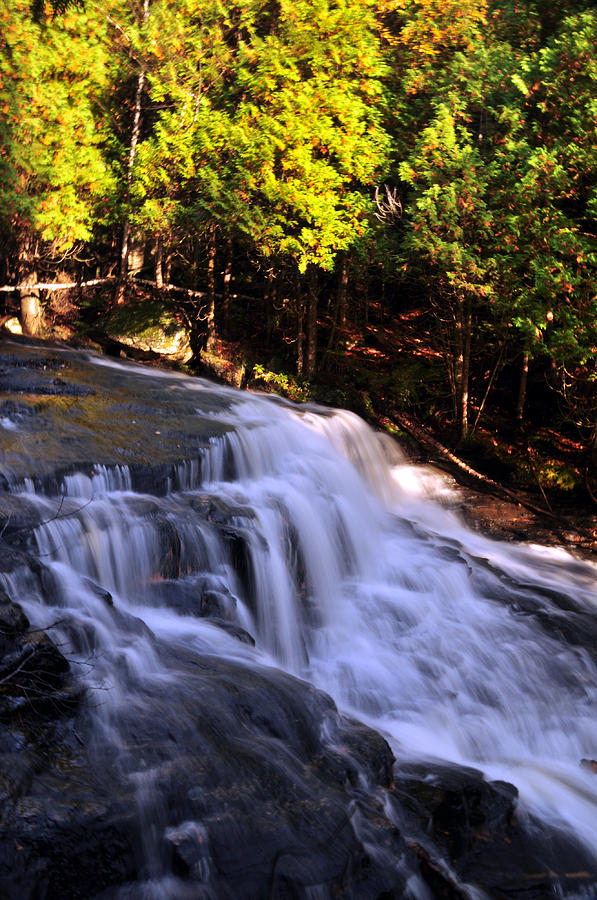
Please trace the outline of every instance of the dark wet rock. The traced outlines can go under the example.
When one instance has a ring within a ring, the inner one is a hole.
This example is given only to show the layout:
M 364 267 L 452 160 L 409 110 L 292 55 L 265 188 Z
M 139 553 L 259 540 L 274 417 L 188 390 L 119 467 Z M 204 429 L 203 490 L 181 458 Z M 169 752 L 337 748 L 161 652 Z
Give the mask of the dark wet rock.
M 202 394 L 201 403 L 205 415 L 197 414 L 197 396 L 174 374 L 155 380 L 146 378 L 138 366 L 122 363 L 128 374 L 125 380 L 121 370 L 91 363 L 88 354 L 71 349 L 28 345 L 14 340 L 3 339 L 0 343 L 0 403 L 17 404 L 32 411 L 19 420 L 17 430 L 0 429 L 1 476 L 6 486 L 27 478 L 34 479 L 37 487 L 56 496 L 61 496 L 63 475 L 73 471 L 90 472 L 95 464 L 107 466 L 130 465 L 133 489 L 144 493 L 165 494 L 169 487 L 178 485 L 178 466 L 186 459 L 199 459 L 211 440 L 225 433 L 230 427 L 217 421 L 209 414 L 228 408 L 233 395 L 223 391 Z
M 330 776 L 324 758 L 327 751 L 320 734 L 325 721 L 333 730 L 337 715 L 331 700 L 304 683 L 268 670 L 249 672 L 230 662 L 196 658 L 192 663 L 201 668 L 200 695 L 194 693 L 191 678 L 189 684 L 196 731 L 181 741 L 188 753 L 177 761 L 161 744 L 152 730 L 141 737 L 154 753 L 169 759 L 167 769 L 155 784 L 153 796 L 164 795 L 167 808 L 178 812 L 178 820 L 166 832 L 175 871 L 184 877 L 205 879 L 210 871 L 210 885 L 217 896 L 265 897 L 306 896 L 307 887 L 320 884 L 330 896 L 336 891 L 349 898 L 379 897 L 384 890 L 396 892 L 387 896 L 402 896 L 403 875 L 371 859 L 356 831 L 355 818 L 360 798 Z M 395 832 L 378 805 L 376 813 L 390 832 Z
M 86 397 L 93 393 L 92 389 L 85 385 L 69 383 L 61 378 L 50 375 L 53 369 L 65 367 L 66 363 L 48 358 L 28 357 L 21 359 L 9 356 L 4 355 L 0 357 L 0 392 L 18 394 L 60 396 Z
M 480 887 L 488 896 L 497 900 L 523 897 L 535 899 L 567 895 L 567 891 L 595 885 L 597 876 L 593 862 L 587 853 L 561 833 L 553 831 L 547 841 L 544 827 L 540 827 L 529 817 L 519 818 L 517 811 L 517 788 L 502 781 L 487 782 L 479 771 L 456 766 L 413 764 L 401 766 L 396 770 L 392 795 L 396 803 L 397 817 L 409 842 L 416 848 L 419 870 L 424 880 L 437 896 L 459 898 L 468 896 L 459 885 L 463 882 Z
M 209 881 L 211 865 L 207 831 L 201 824 L 190 821 L 166 830 L 165 840 L 172 855 L 172 871 L 179 876 L 201 882 Z
M 546 634 L 564 643 L 584 648 L 593 653 L 597 653 L 597 620 L 591 610 L 583 607 L 570 596 L 548 588 L 544 585 L 533 585 L 526 588 L 495 568 L 488 560 L 475 558 L 476 565 L 471 570 L 471 581 L 477 591 L 484 596 L 508 606 L 514 615 L 522 619 L 530 618 L 538 624 Z
M 301 681 L 271 670 L 249 672 L 239 664 L 189 653 L 184 661 L 188 676 L 168 697 L 149 688 L 148 705 L 120 712 L 125 744 L 119 753 L 109 746 L 97 746 L 91 737 L 89 714 L 82 708 L 72 719 L 42 724 L 22 738 L 19 766 L 14 767 L 15 748 L 0 749 L 0 790 L 3 794 L 0 841 L 0 893 L 7 898 L 120 896 L 116 888 L 144 878 L 143 849 L 185 882 L 208 886 L 214 896 L 260 900 L 264 897 L 305 897 L 312 886 L 321 885 L 326 896 L 338 895 L 357 900 L 403 896 L 404 876 L 380 857 L 374 860 L 359 835 L 372 828 L 383 829 L 391 857 L 405 850 L 398 831 L 385 818 L 381 804 L 334 780 L 323 760 L 328 751 L 320 736 L 325 722 L 333 733 L 338 718 L 332 700 Z
M 0 721 L 10 721 L 16 717 L 55 716 L 64 714 L 65 710 L 77 705 L 83 692 L 65 677 L 71 672 L 69 663 L 45 632 L 35 630 L 18 635 L 10 648 L 5 647 L 0 670 Z
M 163 464 L 148 465 L 137 463 L 131 463 L 130 467 L 131 482 L 133 490 L 140 493 L 152 494 L 156 496 L 163 496 L 169 491 L 173 476 L 173 466 L 165 463 Z
M 357 769 L 367 773 L 372 783 L 389 787 L 392 781 L 392 772 L 395 758 L 387 742 L 381 735 L 362 723 L 346 718 L 338 733 L 339 746 L 344 756 L 355 761 Z
M 0 573 L 4 573 L 9 574 L 23 568 L 27 560 L 27 554 L 10 546 L 0 537 Z
M 6 400 L 0 404 L 0 418 L 7 418 L 17 426 L 19 421 L 30 417 L 36 415 L 36 409 L 24 403 L 16 402 L 12 400 Z
M 0 895 L 7 900 L 48 900 L 53 897 L 80 899 L 92 897 L 105 887 L 129 879 L 135 872 L 135 852 L 130 837 L 130 822 L 135 805 L 130 791 L 120 784 L 120 793 L 111 793 L 94 772 L 93 760 L 75 728 L 73 719 L 57 723 L 40 723 L 35 732 L 24 732 L 18 754 L 0 752 L 0 790 L 3 794 L 0 835 Z
M 20 496 L 8 493 L 0 495 L 0 540 L 14 550 L 26 551 L 30 547 L 33 533 L 40 520 L 40 513 L 31 502 Z M 4 554 L 0 554 L 0 571 L 9 571 L 4 564 Z
M 228 621 L 223 620 L 217 617 L 210 617 L 209 619 L 210 623 L 215 625 L 240 642 L 251 646 L 255 646 L 255 638 L 247 631 L 240 626 Z
M 198 575 L 180 579 L 170 579 L 157 582 L 147 586 L 148 600 L 156 605 L 162 605 L 174 610 L 181 615 L 188 615 L 205 618 L 215 619 L 219 622 L 235 622 L 237 601 L 224 584 L 218 582 L 211 577 L 202 575 Z
M 83 577 L 83 582 L 88 589 L 108 606 L 113 607 L 114 605 L 114 601 L 111 593 L 91 579 L 87 577 Z
M 69 663 L 45 631 L 30 628 L 30 623 L 19 604 L 10 600 L 6 594 L 0 592 L 0 722 L 33 721 L 39 717 L 51 719 L 62 716 L 79 706 L 83 693 L 81 687 L 74 682 L 71 676 Z
M 2 656 L 4 656 L 6 651 L 6 647 L 1 645 L 9 642 L 4 640 L 13 638 L 17 635 L 22 635 L 29 627 L 29 621 L 23 612 L 20 604 L 11 601 L 4 592 L 0 592 L 0 646 L 2 649 Z

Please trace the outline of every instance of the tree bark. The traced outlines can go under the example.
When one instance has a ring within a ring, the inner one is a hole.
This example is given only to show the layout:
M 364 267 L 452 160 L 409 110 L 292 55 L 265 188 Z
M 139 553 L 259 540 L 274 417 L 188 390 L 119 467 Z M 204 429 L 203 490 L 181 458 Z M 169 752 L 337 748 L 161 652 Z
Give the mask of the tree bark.
M 166 284 L 168 284 L 171 282 L 172 260 L 172 252 L 170 242 L 165 256 L 163 272 L 163 277 Z
M 142 64 L 138 76 L 135 97 L 133 120 L 127 167 L 127 203 L 129 199 L 138 142 L 140 137 L 142 120 L 141 114 L 142 110 L 142 98 L 145 85 L 146 71 Z M 131 228 L 130 219 L 127 213 L 123 228 L 120 250 L 119 275 L 115 298 L 117 304 L 123 304 L 126 282 L 128 275 L 128 259 Z M 143 5 L 142 23 L 146 25 L 149 15 L 149 0 L 144 0 Z
M 348 279 L 348 259 L 343 254 L 341 263 L 340 274 L 337 297 L 338 311 L 338 321 L 340 329 L 343 331 L 346 326 Z
M 456 420 L 462 437 L 467 436 L 468 428 L 469 382 L 472 323 L 472 303 L 470 298 L 461 295 L 457 297 L 455 317 L 454 383 Z
M 338 282 L 334 312 L 327 348 L 324 355 L 324 364 L 330 353 L 336 350 L 338 346 L 340 334 L 345 330 L 346 322 L 346 312 L 348 281 L 348 261 L 346 256 L 342 255 Z
M 297 271 L 295 281 L 295 305 L 297 320 L 297 346 L 296 369 L 299 376 L 303 374 L 304 364 L 304 352 L 303 326 L 304 312 L 302 299 L 301 282 L 300 276 Z
M 32 239 L 28 237 L 22 241 L 19 248 L 18 267 L 18 289 L 20 301 L 20 320 L 23 334 L 31 336 L 39 336 L 43 334 L 45 323 L 38 291 L 35 287 L 37 283 L 37 273 L 35 269 L 35 254 Z
M 226 338 L 230 338 L 230 301 L 232 274 L 232 239 L 228 237 L 226 243 L 226 251 L 225 266 L 223 274 L 223 301 L 222 305 L 223 317 L 223 327 Z
M 469 418 L 468 414 L 469 410 L 470 366 L 472 331 L 472 299 L 468 296 L 466 297 L 464 308 L 463 339 L 463 364 L 462 379 L 461 402 L 462 409 L 461 418 L 461 428 L 462 438 L 468 434 L 469 422 Z
M 518 423 L 522 422 L 527 391 L 529 364 L 529 358 L 530 356 L 528 348 L 523 351 L 518 396 L 516 410 L 516 419 Z
M 308 378 L 312 377 L 315 374 L 317 365 L 317 319 L 318 291 L 317 274 L 314 268 L 309 272 L 308 286 L 307 327 L 307 346 L 305 371 Z
M 162 290 L 164 282 L 163 273 L 163 244 L 161 236 L 157 236 L 155 246 L 155 277 L 156 287 L 158 291 Z
M 206 350 L 209 352 L 213 350 L 216 338 L 215 313 L 215 276 L 216 254 L 216 226 L 213 222 L 209 224 L 208 235 L 208 254 L 207 273 L 208 295 L 208 303 L 206 317 Z

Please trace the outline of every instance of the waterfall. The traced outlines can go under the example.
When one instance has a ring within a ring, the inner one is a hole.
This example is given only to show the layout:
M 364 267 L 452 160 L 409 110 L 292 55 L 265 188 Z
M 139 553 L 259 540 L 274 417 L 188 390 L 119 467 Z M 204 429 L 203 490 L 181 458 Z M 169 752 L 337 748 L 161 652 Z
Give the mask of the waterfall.
M 283 672 L 332 697 L 341 715 L 365 724 L 390 742 L 399 774 L 413 764 L 479 769 L 488 780 L 513 783 L 519 790 L 518 812 L 582 845 L 589 857 L 597 855 L 597 775 L 580 761 L 597 757 L 597 665 L 580 627 L 596 614 L 595 566 L 557 549 L 501 543 L 469 531 L 458 518 L 447 482 L 408 466 L 395 444 L 351 414 L 310 406 L 301 409 L 276 398 L 238 393 L 197 380 L 134 371 L 135 376 L 195 407 L 202 431 L 194 453 L 171 464 L 153 491 L 128 463 L 85 465 L 47 479 L 4 470 L 11 496 L 32 514 L 27 553 L 39 561 L 43 575 L 18 565 L 0 575 L 6 594 L 20 604 L 31 624 L 47 632 L 69 661 L 84 693 L 96 754 L 107 753 L 120 777 L 133 784 L 145 845 L 144 891 L 121 887 L 119 896 L 229 896 L 214 883 L 210 830 L 204 822 L 169 818 L 167 799 L 158 802 L 167 763 L 139 750 L 138 730 L 148 714 L 181 747 L 188 726 L 177 719 L 177 707 L 192 708 L 195 658 L 226 661 L 239 676 Z M 192 866 L 195 887 L 187 895 L 165 872 L 161 840 L 185 846 L 190 834 L 202 849 Z M 409 879 L 403 895 L 422 899 L 431 895 L 419 876 Z M 463 896 L 480 897 L 486 894 L 462 881 Z M 303 896 L 328 896 L 322 887 L 311 887 Z M 111 364 L 120 379 L 134 370 Z M 13 421 L 5 428 L 12 436 L 21 426 Z

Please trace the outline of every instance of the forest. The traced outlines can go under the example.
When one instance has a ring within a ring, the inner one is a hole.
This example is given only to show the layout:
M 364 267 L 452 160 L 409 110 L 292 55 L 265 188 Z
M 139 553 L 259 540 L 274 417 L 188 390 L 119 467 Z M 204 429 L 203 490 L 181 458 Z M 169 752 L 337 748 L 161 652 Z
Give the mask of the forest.
M 485 434 L 485 454 L 495 452 L 494 467 L 502 466 L 499 435 L 512 434 L 529 458 L 521 466 L 543 488 L 597 490 L 593 469 L 597 446 L 597 11 L 589 0 L 244 0 L 89 0 L 76 4 L 4 0 L 0 13 L 0 320 L 18 316 L 23 333 L 107 346 L 142 335 L 184 333 L 189 346 L 184 363 L 242 385 L 256 383 L 299 400 L 312 398 L 351 407 L 382 424 L 397 410 L 406 411 L 465 451 Z

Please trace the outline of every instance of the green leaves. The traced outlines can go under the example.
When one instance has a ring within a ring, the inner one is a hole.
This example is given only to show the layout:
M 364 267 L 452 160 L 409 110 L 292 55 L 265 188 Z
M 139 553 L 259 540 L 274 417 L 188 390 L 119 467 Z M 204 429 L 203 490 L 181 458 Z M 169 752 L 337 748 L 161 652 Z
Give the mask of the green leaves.
M 104 81 L 104 60 L 100 20 L 74 10 L 42 27 L 31 20 L 27 0 L 7 0 L 1 13 L 2 33 L 0 40 L 0 107 L 4 112 L 0 125 L 0 140 L 3 150 L 0 172 L 0 209 L 6 225 L 16 222 L 39 233 L 43 240 L 54 243 L 57 248 L 66 249 L 75 241 L 90 238 L 94 216 L 94 201 L 109 188 L 110 178 L 104 163 L 101 137 L 97 128 L 94 105 L 101 93 Z
M 157 227 L 162 208 L 161 229 L 173 224 L 171 215 L 194 215 L 194 209 L 245 235 L 265 255 L 289 256 L 303 272 L 310 263 L 331 268 L 336 252 L 358 239 L 366 227 L 364 186 L 373 182 L 386 154 L 387 138 L 381 124 L 381 109 L 374 104 L 381 99 L 384 67 L 371 10 L 367 0 L 350 4 L 311 0 L 281 3 L 274 14 L 270 3 L 253 2 L 234 9 L 215 3 L 176 3 L 160 0 L 153 4 L 144 39 L 150 99 L 157 112 L 156 124 L 139 147 L 135 169 L 134 220 L 141 226 Z

